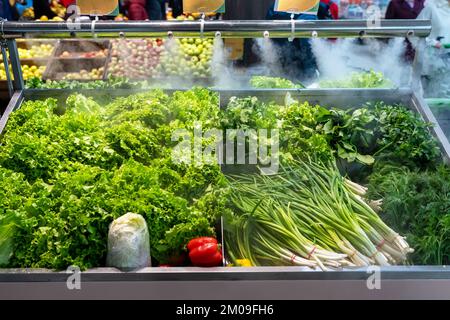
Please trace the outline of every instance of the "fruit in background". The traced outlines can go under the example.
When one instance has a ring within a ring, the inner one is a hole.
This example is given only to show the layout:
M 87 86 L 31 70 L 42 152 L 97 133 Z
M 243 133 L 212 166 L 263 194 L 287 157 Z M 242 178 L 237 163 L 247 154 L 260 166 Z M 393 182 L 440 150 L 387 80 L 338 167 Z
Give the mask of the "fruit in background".
M 120 13 L 113 19 L 116 21 L 127 21 L 129 20 L 128 17 Z
M 64 19 L 58 16 L 56 16 L 51 19 L 50 20 L 47 16 L 43 15 L 45 16 L 42 16 L 38 19 L 35 21 L 64 21 Z
M 45 70 L 45 66 L 40 66 L 40 67 L 33 65 L 32 66 L 26 65 L 22 65 L 22 69 L 23 79 L 26 80 L 33 78 L 42 78 L 42 76 Z M 7 80 L 6 75 L 5 68 L 3 64 L 0 64 L 0 80 Z M 13 76 L 12 71 L 10 65 L 10 74 L 12 78 Z
M 104 71 L 104 67 L 99 67 L 101 68 L 95 68 L 90 71 L 88 71 L 84 69 L 80 70 L 80 72 L 76 72 L 66 73 L 64 77 L 63 76 L 63 80 L 97 80 L 102 79 Z
M 66 14 L 66 8 L 56 0 L 52 0 L 50 4 L 50 9 L 58 16 L 62 18 L 64 18 Z
M 84 58 L 104 58 L 106 57 L 108 53 L 108 49 L 103 49 L 105 50 L 95 51 L 87 52 L 82 54 L 81 56 Z
M 182 15 L 177 16 L 176 20 L 185 21 L 183 20 L 188 20 L 192 21 L 196 19 L 191 15 L 187 14 L 187 15 L 184 14 Z
M 41 45 L 36 45 L 30 46 L 32 47 L 28 49 L 20 48 L 18 50 L 20 59 L 44 58 L 47 58 L 51 56 L 53 49 L 54 48 L 52 44 L 39 44 Z
M 111 59 L 108 69 L 109 76 L 120 77 L 124 77 L 132 79 L 143 79 L 153 77 L 156 73 L 156 69 L 160 62 L 160 56 L 164 49 L 163 46 L 163 41 L 159 39 L 120 39 L 116 40 L 112 40 Z
M 23 79 L 26 80 L 33 78 L 42 78 L 42 76 L 45 70 L 45 66 L 40 66 L 40 67 L 33 65 L 31 66 L 25 65 L 22 66 Z
M 102 50 L 86 52 L 73 52 L 65 51 L 58 57 L 63 58 L 105 58 L 108 54 L 108 49 L 104 49 Z
M 23 11 L 22 17 L 24 18 L 31 19 L 35 19 L 35 15 L 33 6 L 28 8 Z
M 171 11 L 170 10 L 167 14 L 167 20 L 178 20 L 182 21 L 187 20 L 191 21 L 193 20 L 197 20 L 201 18 L 201 13 L 184 13 L 174 18 Z M 212 12 L 211 13 L 207 13 L 206 12 L 205 17 L 212 17 L 216 16 L 216 13 Z
M 213 53 L 213 39 L 208 39 L 181 38 L 183 39 L 176 39 L 166 43 L 165 50 L 161 56 L 161 63 L 157 69 L 159 75 L 166 76 L 203 77 L 207 77 L 211 76 L 211 60 Z
M 64 51 L 60 56 L 60 58 L 67 58 L 71 56 L 71 53 L 67 52 L 69 51 Z

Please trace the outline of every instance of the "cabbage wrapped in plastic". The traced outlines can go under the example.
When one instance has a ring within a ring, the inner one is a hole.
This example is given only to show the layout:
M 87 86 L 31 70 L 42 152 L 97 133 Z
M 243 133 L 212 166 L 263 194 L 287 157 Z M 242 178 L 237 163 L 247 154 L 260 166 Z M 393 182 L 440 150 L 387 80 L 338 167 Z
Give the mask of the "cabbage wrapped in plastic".
M 107 267 L 115 267 L 124 270 L 131 270 L 151 266 L 149 234 L 145 219 L 140 214 L 127 213 L 112 222 L 109 229 L 108 240 Z

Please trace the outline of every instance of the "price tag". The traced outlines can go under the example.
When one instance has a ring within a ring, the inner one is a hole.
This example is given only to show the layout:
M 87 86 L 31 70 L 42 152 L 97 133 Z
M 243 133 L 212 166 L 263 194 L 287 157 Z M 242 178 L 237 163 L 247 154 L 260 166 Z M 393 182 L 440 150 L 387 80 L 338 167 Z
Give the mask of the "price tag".
M 184 0 L 183 3 L 183 11 L 187 13 L 208 13 L 212 12 L 217 13 L 224 13 L 225 11 L 225 0 Z
M 118 0 L 98 0 L 94 1 L 90 0 L 76 0 L 76 5 L 79 7 L 81 15 L 100 16 L 117 16 L 119 12 Z
M 320 0 L 276 0 L 275 7 L 275 11 L 292 13 L 295 14 L 306 14 L 317 15 L 319 7 Z

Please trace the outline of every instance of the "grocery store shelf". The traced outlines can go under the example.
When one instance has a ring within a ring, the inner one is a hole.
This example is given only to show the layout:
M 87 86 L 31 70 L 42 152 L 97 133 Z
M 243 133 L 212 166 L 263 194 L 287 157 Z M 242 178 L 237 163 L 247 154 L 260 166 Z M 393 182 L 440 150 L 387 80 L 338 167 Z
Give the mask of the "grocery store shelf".
M 427 20 L 381 20 L 379 25 L 372 26 L 367 20 L 335 20 L 331 21 L 321 20 L 279 20 L 275 21 L 257 20 L 250 21 L 244 20 L 219 21 L 113 21 L 98 21 L 94 25 L 90 22 L 4 22 L 3 29 L 5 36 L 15 38 L 23 37 L 46 38 L 58 38 L 69 37 L 76 34 L 77 37 L 103 37 L 116 38 L 121 34 L 127 37 L 166 37 L 170 35 L 177 37 L 192 37 L 201 35 L 205 37 L 215 37 L 218 31 L 223 38 L 257 38 L 268 37 L 272 38 L 303 37 L 403 37 L 410 36 L 427 37 L 431 31 L 431 22 Z

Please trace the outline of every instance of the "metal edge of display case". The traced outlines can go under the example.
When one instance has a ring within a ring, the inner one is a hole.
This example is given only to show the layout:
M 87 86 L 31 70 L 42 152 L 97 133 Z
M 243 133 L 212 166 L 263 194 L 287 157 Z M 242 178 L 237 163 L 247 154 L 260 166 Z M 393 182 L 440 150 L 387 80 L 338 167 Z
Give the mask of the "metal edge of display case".
M 12 112 L 18 108 L 19 108 L 22 103 L 24 99 L 24 96 L 23 91 L 15 91 L 12 96 L 5 110 L 1 116 L 0 121 L 0 134 L 2 133 Z
M 425 99 L 419 96 L 415 93 L 413 93 L 412 100 L 413 104 L 415 105 L 417 110 L 421 115 L 425 121 L 433 124 L 432 131 L 434 135 L 438 140 L 440 144 L 441 150 L 445 156 L 448 163 L 450 163 L 450 144 L 448 139 L 438 122 Z
M 294 267 L 286 266 L 284 267 L 224 267 L 210 268 L 184 267 L 170 267 L 166 268 L 151 267 L 129 272 L 124 272 L 114 268 L 95 268 L 80 273 L 82 280 L 87 282 L 144 281 L 270 281 L 327 280 L 366 280 L 372 273 L 379 272 L 382 280 L 450 280 L 450 266 L 405 266 L 375 267 L 330 271 L 312 270 L 305 267 Z M 73 267 L 68 271 L 53 272 L 47 269 L 0 269 L 0 283 L 13 282 L 65 282 L 74 271 Z
M 130 37 L 143 37 L 147 36 L 160 37 L 172 36 L 177 37 L 191 37 L 200 35 L 204 37 L 215 37 L 219 31 L 222 38 L 233 37 L 241 37 L 256 38 L 269 37 L 273 38 L 301 37 L 389 37 L 393 36 L 406 37 L 416 36 L 425 37 L 431 33 L 431 22 L 427 20 L 380 20 L 379 25 L 375 26 L 368 25 L 367 20 L 297 20 L 293 21 L 285 20 L 218 20 L 216 21 L 99 21 L 94 24 L 90 21 L 60 22 L 3 22 L 1 27 L 6 37 L 16 37 L 21 35 L 42 38 L 54 38 L 69 37 L 74 34 L 78 37 L 90 37 L 94 34 L 98 37 L 116 37 L 120 34 Z

